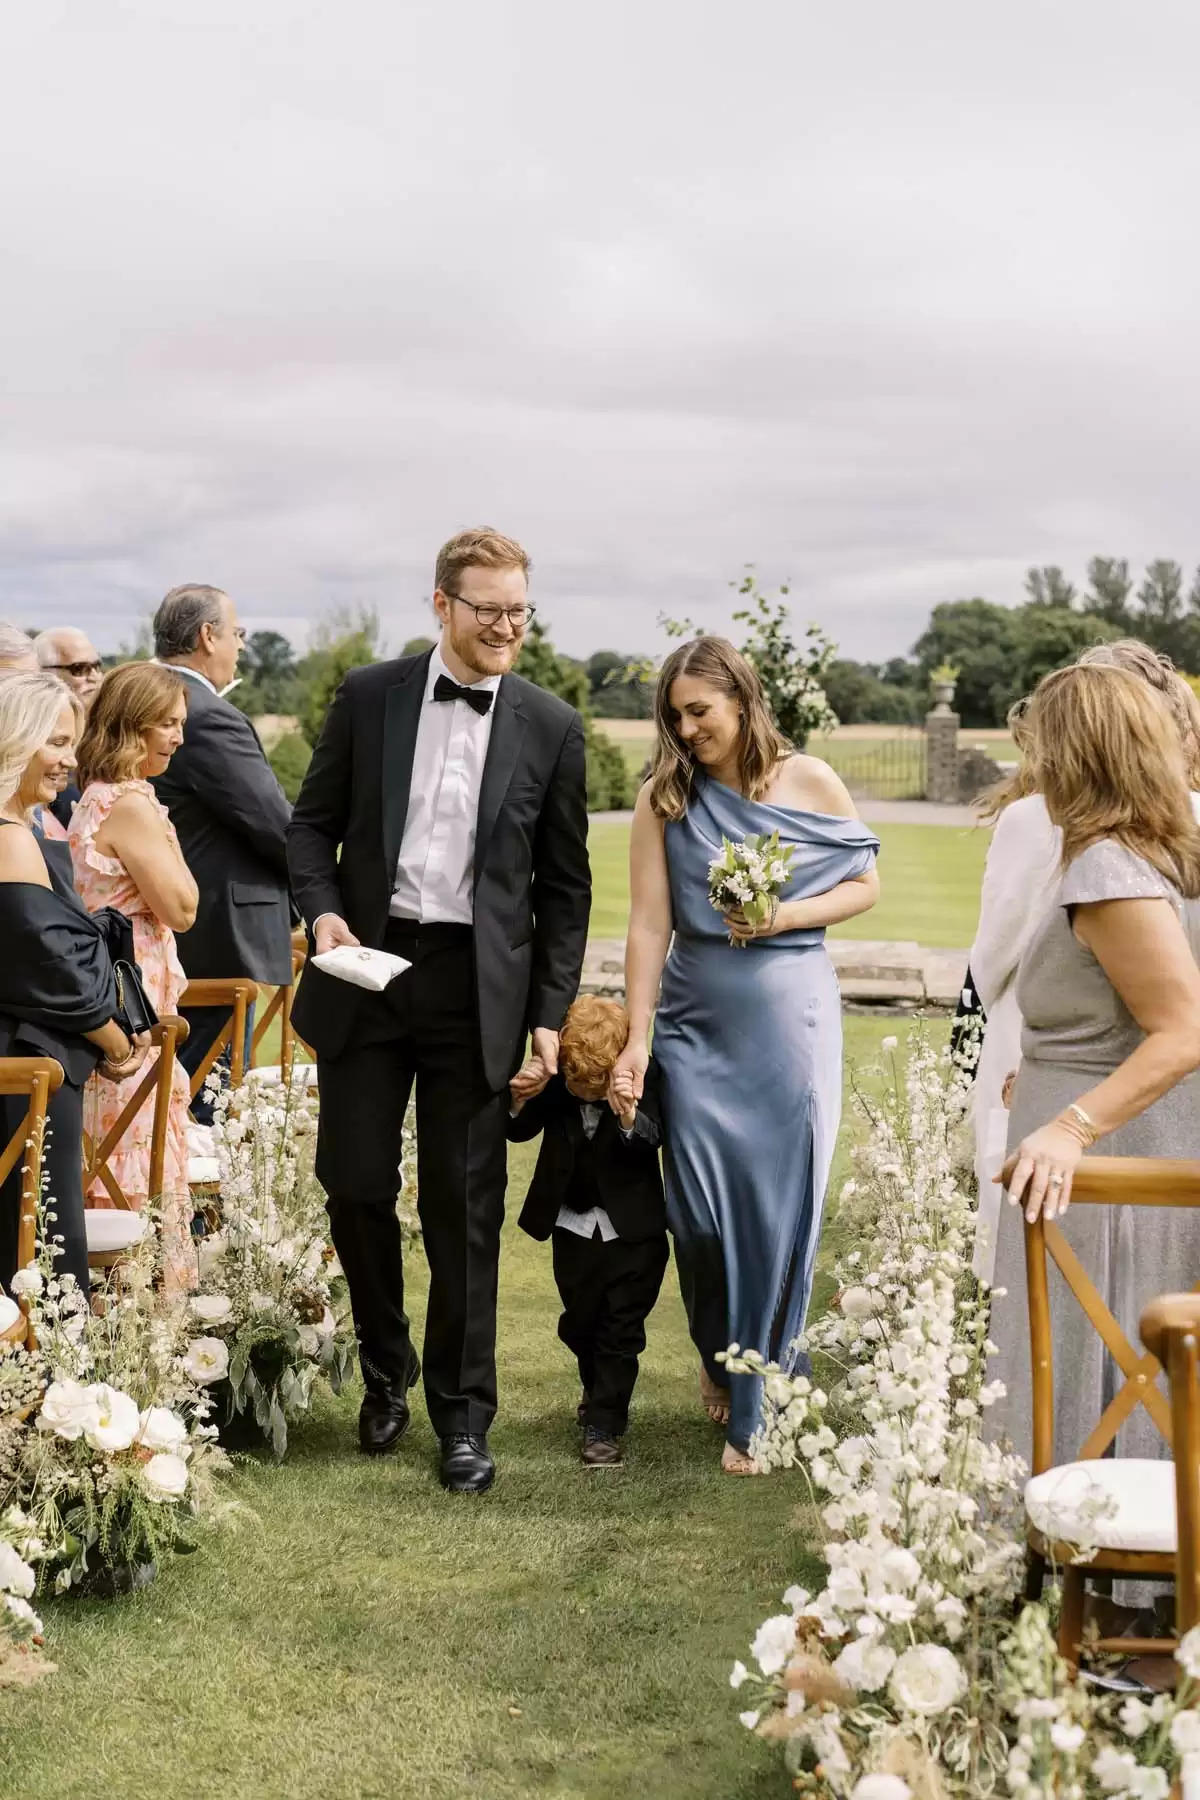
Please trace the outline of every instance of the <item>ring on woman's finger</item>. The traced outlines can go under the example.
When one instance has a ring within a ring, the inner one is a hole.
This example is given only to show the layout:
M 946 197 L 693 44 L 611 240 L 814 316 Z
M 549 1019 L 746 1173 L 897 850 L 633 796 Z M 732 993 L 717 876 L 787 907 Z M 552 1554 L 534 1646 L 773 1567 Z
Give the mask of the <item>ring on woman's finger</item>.
M 1051 1188 L 1058 1189 L 1064 1185 L 1065 1177 L 1062 1172 L 1054 1171 L 1048 1178 L 1048 1184 Z

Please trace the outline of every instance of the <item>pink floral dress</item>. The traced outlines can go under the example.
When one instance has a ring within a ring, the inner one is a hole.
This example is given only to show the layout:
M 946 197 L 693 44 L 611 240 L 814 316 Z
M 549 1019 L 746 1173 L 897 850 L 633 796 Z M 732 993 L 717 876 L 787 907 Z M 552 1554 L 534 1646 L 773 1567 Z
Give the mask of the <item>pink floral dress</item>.
M 116 801 L 127 792 L 141 792 L 151 800 L 172 840 L 177 841 L 169 817 L 146 780 L 132 779 L 117 783 L 90 783 L 74 811 L 68 835 L 77 890 L 90 913 L 110 905 L 132 921 L 136 958 L 148 996 L 159 1015 L 175 1014 L 187 979 L 178 956 L 173 931 L 152 912 L 122 862 L 97 850 L 96 838 Z M 192 1209 L 187 1178 L 189 1085 L 186 1073 L 177 1061 L 174 1069 L 166 1141 L 161 1212 L 164 1285 L 168 1291 L 186 1291 L 196 1286 L 196 1260 L 190 1232 Z M 151 1093 L 108 1159 L 114 1178 L 134 1208 L 140 1210 L 147 1204 L 154 1100 Z M 94 1141 L 102 1139 L 160 1053 L 152 1049 L 139 1071 L 120 1083 L 93 1074 L 84 1092 L 84 1129 Z M 103 1208 L 115 1205 L 102 1183 L 94 1183 L 88 1195 L 89 1206 Z

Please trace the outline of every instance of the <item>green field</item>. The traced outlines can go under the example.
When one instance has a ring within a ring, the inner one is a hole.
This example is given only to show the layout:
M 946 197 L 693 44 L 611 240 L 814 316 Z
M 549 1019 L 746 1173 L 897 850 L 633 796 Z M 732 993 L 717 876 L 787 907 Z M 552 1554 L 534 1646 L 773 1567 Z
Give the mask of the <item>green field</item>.
M 791 1525 L 802 1488 L 790 1477 L 738 1482 L 717 1473 L 721 1440 L 696 1403 L 695 1365 L 671 1271 L 651 1323 L 625 1472 L 587 1476 L 576 1465 L 575 1378 L 555 1334 L 556 1307 L 547 1248 L 522 1237 L 513 1221 L 532 1161 L 527 1147 L 515 1150 L 500 1298 L 501 1415 L 492 1437 L 501 1473 L 485 1500 L 450 1500 L 435 1482 L 433 1438 L 421 1414 L 397 1457 L 372 1462 L 353 1453 L 357 1385 L 295 1432 L 286 1465 L 242 1458 L 232 1487 L 244 1510 L 239 1524 L 170 1566 L 150 1589 L 121 1601 L 48 1601 L 43 1607 L 56 1674 L 31 1689 L 0 1693 L 0 1793 L 33 1800 L 209 1800 L 223 1794 L 278 1800 L 313 1794 L 349 1800 L 769 1800 L 786 1786 L 777 1753 L 739 1728 L 727 1670 L 790 1581 L 814 1579 L 815 1563 Z M 869 1064 L 894 1021 L 847 1019 L 847 1059 Z M 424 1270 L 416 1264 L 409 1303 L 420 1324 Z
M 981 829 L 929 825 L 885 824 L 873 827 L 880 839 L 881 899 L 872 911 L 836 928 L 835 935 L 860 940 L 913 940 L 932 948 L 966 948 L 972 942 L 978 910 L 978 899 L 989 834 Z M 591 933 L 598 937 L 623 938 L 628 918 L 628 824 L 615 821 L 592 823 L 589 835 L 594 885 Z

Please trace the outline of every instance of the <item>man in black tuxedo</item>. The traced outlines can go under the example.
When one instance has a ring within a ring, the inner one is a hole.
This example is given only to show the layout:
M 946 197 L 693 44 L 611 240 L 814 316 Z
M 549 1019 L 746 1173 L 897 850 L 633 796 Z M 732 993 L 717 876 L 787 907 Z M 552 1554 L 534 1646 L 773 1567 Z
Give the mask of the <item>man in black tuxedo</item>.
M 291 914 L 285 836 L 291 811 L 250 721 L 222 695 L 233 680 L 243 636 L 231 597 L 210 586 L 192 585 L 171 589 L 157 610 L 153 624 L 157 660 L 185 677 L 187 716 L 183 741 L 165 773 L 152 782 L 178 833 L 182 853 L 200 889 L 196 923 L 176 941 L 188 978 L 244 976 L 264 985 L 285 985 L 292 980 Z M 222 1008 L 190 1008 L 186 1013 L 191 1035 L 178 1054 L 190 1077 L 198 1068 L 229 1017 Z M 200 1094 L 192 1107 L 195 1118 L 211 1123 L 211 1104 Z
M 507 1083 L 520 1062 L 527 1030 L 547 1075 L 557 1068 L 558 1030 L 578 986 L 590 908 L 584 741 L 580 716 L 560 699 L 510 673 L 532 613 L 527 597 L 528 557 L 518 544 L 489 529 L 452 538 L 437 556 L 434 603 L 443 633 L 433 652 L 352 670 L 333 701 L 294 812 L 287 839 L 292 885 L 317 953 L 361 944 L 398 953 L 412 964 L 379 995 L 351 986 L 308 964 L 295 998 L 295 1027 L 317 1053 L 321 1105 L 316 1170 L 327 1194 L 333 1241 L 349 1283 L 366 1389 L 359 1425 L 361 1447 L 374 1454 L 393 1447 L 409 1424 L 408 1391 L 420 1373 L 404 1308 L 401 1234 L 395 1211 L 403 1118 L 416 1079 L 419 1208 L 430 1275 L 423 1375 L 429 1415 L 441 1442 L 441 1481 L 455 1492 L 482 1492 L 495 1476 L 486 1436 L 496 1408 L 495 1338 L 498 1259 L 506 1177 Z

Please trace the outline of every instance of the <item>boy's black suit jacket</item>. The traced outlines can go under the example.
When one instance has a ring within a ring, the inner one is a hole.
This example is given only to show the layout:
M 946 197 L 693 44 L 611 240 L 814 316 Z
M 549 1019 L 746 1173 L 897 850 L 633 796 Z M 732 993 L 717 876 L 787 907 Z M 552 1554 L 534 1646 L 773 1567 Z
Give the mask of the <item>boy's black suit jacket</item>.
M 586 945 L 591 893 L 588 856 L 584 732 L 579 714 L 558 697 L 511 673 L 500 680 L 479 798 L 474 855 L 474 945 L 480 1042 L 485 1074 L 493 1092 L 503 1090 L 521 1059 L 527 1029 L 558 1029 L 576 992 Z M 287 856 L 295 896 L 311 935 L 313 924 L 325 911 L 340 915 L 363 944 L 382 949 L 409 802 L 414 750 L 431 652 L 351 670 L 333 701 L 294 809 L 287 837 Z M 293 1016 L 298 1034 L 323 1058 L 336 1058 L 353 1040 L 365 993 L 323 973 L 309 963 L 298 985 Z
M 664 1192 L 657 1149 L 636 1131 L 628 1140 L 605 1102 L 595 1134 L 589 1141 L 584 1130 L 579 1099 L 571 1095 L 562 1076 L 557 1074 L 508 1124 L 510 1142 L 528 1141 L 543 1131 L 543 1142 L 519 1223 L 530 1236 L 543 1241 L 551 1236 L 562 1204 L 582 1212 L 601 1205 L 621 1240 L 639 1243 L 666 1231 Z M 657 1070 L 651 1061 L 638 1111 L 661 1133 Z

